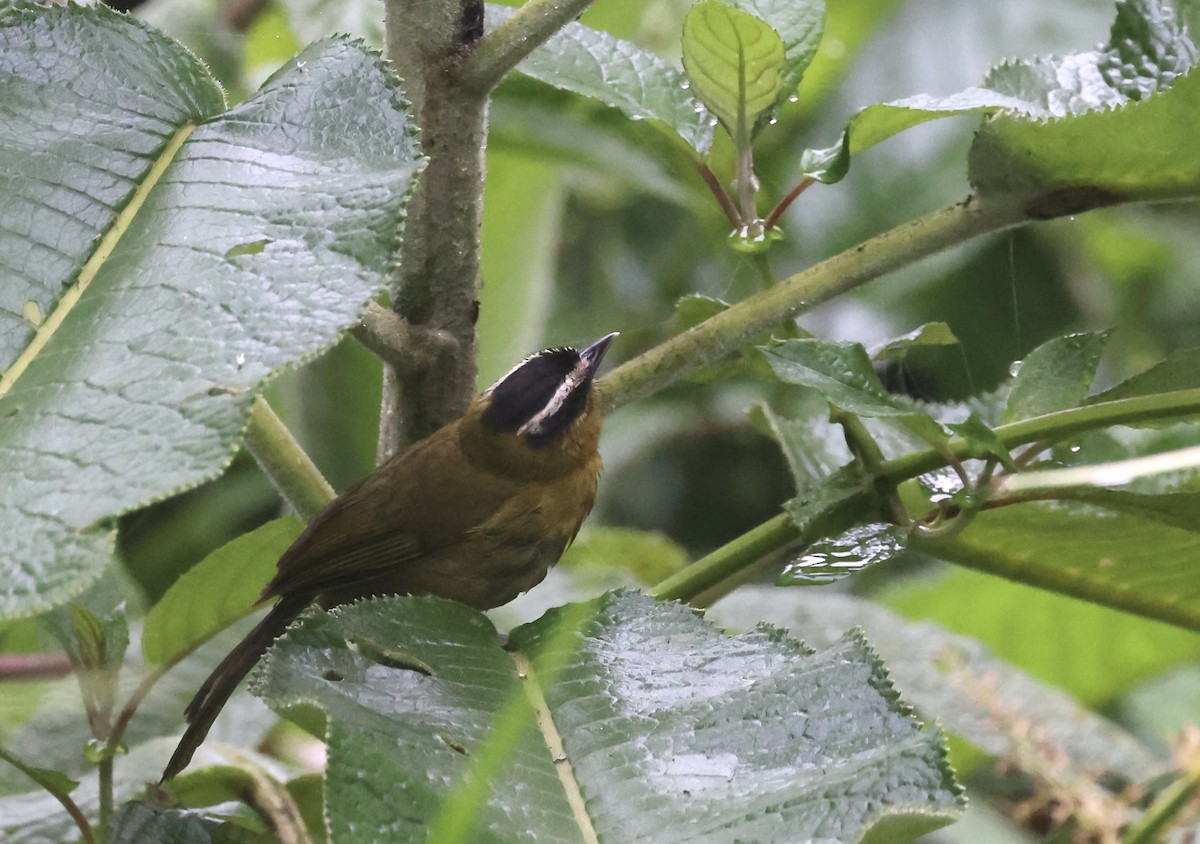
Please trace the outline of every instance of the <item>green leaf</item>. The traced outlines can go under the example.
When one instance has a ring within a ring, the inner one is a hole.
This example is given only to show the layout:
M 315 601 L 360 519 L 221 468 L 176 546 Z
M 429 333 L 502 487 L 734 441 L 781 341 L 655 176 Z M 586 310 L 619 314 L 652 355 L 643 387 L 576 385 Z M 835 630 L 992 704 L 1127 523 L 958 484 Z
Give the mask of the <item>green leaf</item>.
M 7 844 L 44 844 L 79 841 L 79 829 L 55 797 L 41 790 L 0 797 L 0 839 Z M 174 739 L 161 739 L 132 748 L 127 755 L 117 755 L 113 760 L 112 793 L 118 805 L 145 791 L 149 772 L 159 771 L 174 747 Z M 94 769 L 79 777 L 79 786 L 71 791 L 71 798 L 87 818 L 96 819 L 99 812 L 99 777 Z
M 717 0 L 701 0 L 690 9 L 684 23 L 683 36 L 683 64 L 690 85 L 702 102 L 715 114 L 741 149 L 748 144 L 752 130 L 761 115 L 774 107 L 783 88 L 784 45 L 778 34 L 762 20 Z
M 883 386 L 862 344 L 833 342 L 811 339 L 797 339 L 761 348 L 776 375 L 783 381 L 816 389 L 833 405 L 856 415 L 896 420 L 924 440 L 934 444 L 945 441 L 947 437 L 940 424 L 925 412 L 890 395 Z
M 1061 775 L 1066 782 L 1073 777 L 1093 778 L 1097 771 L 1111 771 L 1136 781 L 1146 781 L 1160 772 L 1162 763 L 1128 733 L 1080 704 L 1073 696 L 1011 665 L 977 640 L 954 633 L 931 621 L 910 621 L 870 600 L 829 590 L 782 590 L 765 587 L 747 587 L 720 601 L 708 613 L 724 627 L 741 630 L 762 620 L 779 625 L 818 647 L 829 647 L 838 639 L 837 631 L 860 626 L 884 659 L 898 687 L 924 718 L 933 719 L 993 757 L 1016 754 L 1021 740 L 1010 725 L 1018 720 L 1032 722 L 1049 743 L 1065 751 Z M 1050 659 L 1058 649 L 1045 647 L 1046 637 L 1035 642 Z M 1070 648 L 1074 639 L 1062 646 Z
M 1171 666 L 1200 659 L 1200 638 L 1192 632 L 996 576 L 954 567 L 941 577 L 913 579 L 891 589 L 882 597 L 886 604 L 910 619 L 934 620 L 947 629 L 974 638 L 985 644 L 994 654 L 1048 684 L 1067 691 L 1084 705 L 1095 707 L 1103 705 L 1140 682 L 1156 676 Z M 1020 634 L 1014 634 L 1014 619 L 1020 619 Z M 992 514 L 984 512 L 976 521 Z
M 287 516 L 268 523 L 225 544 L 199 562 L 178 579 L 146 616 L 142 638 L 143 659 L 148 667 L 169 666 L 235 621 L 249 614 L 259 603 L 261 590 L 275 573 L 277 561 L 304 528 L 304 522 L 295 516 Z
M 823 585 L 835 582 L 876 564 L 885 563 L 904 551 L 907 543 L 904 533 L 895 525 L 888 523 L 867 523 L 855 527 L 843 533 L 813 543 L 806 548 L 800 557 L 785 563 L 776 583 L 781 586 L 798 586 Z
M 1200 553 L 1200 534 L 1125 514 L 1100 516 L 1089 508 L 1029 503 L 978 513 L 969 526 L 958 534 L 937 540 L 913 538 L 912 548 L 969 567 L 975 567 L 1021 582 L 1200 631 L 1200 578 L 1196 578 L 1195 561 Z
M 1000 461 L 1005 467 L 1015 470 L 1015 465 L 1007 448 L 992 428 L 986 424 L 976 412 L 971 411 L 967 419 L 960 423 L 948 423 L 946 427 L 970 444 L 975 452 L 982 455 L 990 455 Z
M 564 554 L 558 566 L 584 577 L 588 572 L 606 574 L 616 569 L 630 572 L 640 583 L 648 585 L 657 583 L 684 568 L 690 561 L 690 556 L 685 548 L 663 533 L 615 527 L 585 527 L 577 539 Z
M 109 841 L 113 844 L 247 844 L 272 840 L 232 824 L 223 824 L 200 817 L 194 813 L 176 809 L 163 809 L 145 802 L 133 801 L 123 806 L 113 819 Z
M 870 358 L 875 361 L 902 360 L 911 349 L 927 346 L 951 346 L 959 344 L 959 340 L 947 324 L 942 322 L 932 322 L 920 326 L 912 331 L 885 343 L 880 347 L 872 351 Z
M 598 100 L 623 112 L 634 120 L 653 119 L 664 123 L 700 154 L 707 153 L 713 140 L 712 114 L 688 92 L 685 77 L 669 62 L 628 42 L 578 23 L 569 23 L 534 50 L 518 65 L 517 72 L 547 84 Z M 486 8 L 487 26 L 503 23 L 515 13 L 516 9 L 489 3 Z
M 795 498 L 785 502 L 784 507 L 805 540 L 809 541 L 839 534 L 863 514 L 860 499 L 867 490 L 866 480 L 858 466 L 851 464 L 826 477 L 819 483 L 812 483 L 802 488 Z
M 784 416 L 765 403 L 753 405 L 748 415 L 750 422 L 777 440 L 789 466 L 797 490 L 808 491 L 823 486 L 828 477 L 854 458 L 845 444 L 844 432 L 828 423 L 827 404 L 822 403 L 821 414 Z
M 99 575 L 113 548 L 112 518 L 217 475 L 229 463 L 255 391 L 272 372 L 329 346 L 387 280 L 394 261 L 400 215 L 422 161 L 395 78 L 378 57 L 343 39 L 313 44 L 271 78 L 255 96 L 226 113 L 218 85 L 187 50 L 135 20 L 102 7 L 21 4 L 0 6 L 0 118 L 0 177 L 8 187 L 0 211 L 0 258 L 11 270 L 3 307 L 19 315 L 31 300 L 46 317 L 36 331 L 21 316 L 0 330 L 0 446 L 7 477 L 0 499 L 0 618 L 36 613 L 69 600 Z
M 1087 333 L 1070 335 L 1052 339 L 1033 350 L 1021 363 L 1012 386 L 1003 418 L 1003 422 L 1011 422 L 1077 407 L 1083 403 L 1093 381 L 1107 338 L 1106 333 Z
M 825 12 L 825 0 L 732 0 L 731 5 L 758 18 L 770 26 L 779 36 L 783 46 L 784 58 L 780 71 L 782 83 L 775 105 L 779 105 L 786 99 L 793 98 L 806 70 L 815 57 L 822 38 Z
M 1200 388 L 1200 349 L 1184 349 L 1173 352 L 1160 362 L 1105 391 L 1088 398 L 1085 403 L 1089 404 L 1152 395 L 1180 390 Z
M 523 728 L 512 752 L 488 783 L 491 794 L 477 815 L 477 832 L 496 842 L 536 838 L 559 842 L 582 841 L 581 821 L 607 842 L 659 840 L 664 829 L 689 842 L 728 841 L 731 834 L 765 844 L 820 837 L 857 842 L 888 817 L 903 818 L 924 831 L 946 824 L 962 810 L 937 731 L 920 730 L 892 689 L 882 667 L 862 638 L 852 634 L 827 650 L 813 655 L 771 628 L 728 638 L 685 607 L 657 603 L 637 593 L 612 593 L 589 605 L 584 627 L 564 644 L 558 620 L 582 607 L 563 608 L 512 632 L 507 653 L 484 617 L 456 603 L 432 599 L 376 599 L 302 618 L 272 649 L 259 686 L 276 707 L 300 700 L 316 701 L 330 716 L 327 794 L 332 841 L 424 840 L 424 829 L 456 782 L 488 756 L 496 720 L 519 705 Z M 373 663 L 344 642 L 387 642 L 433 667 L 431 677 Z M 557 760 L 547 744 L 550 723 L 563 748 Z M 562 665 L 548 682 L 538 668 L 554 658 Z M 390 783 L 386 790 L 364 788 L 364 777 Z M 545 720 L 535 722 L 532 700 L 545 707 Z M 572 807 L 564 783 L 583 794 Z
M 1061 60 L 1046 59 L 1011 64 L 992 70 L 986 86 L 1037 99 L 1038 110 L 1019 114 L 1001 114 L 986 122 L 972 145 L 969 167 L 970 182 L 981 192 L 1009 193 L 1031 198 L 1027 209 L 1032 217 L 1045 218 L 1074 213 L 1125 198 L 1158 199 L 1193 196 L 1200 191 L 1200 158 L 1186 126 L 1200 106 L 1200 78 L 1188 73 L 1200 57 L 1177 10 L 1161 0 L 1128 0 L 1120 4 L 1107 47 Z
M 867 107 L 852 118 L 837 145 L 803 153 L 801 167 L 806 174 L 829 184 L 841 180 L 848 170 L 851 157 L 904 130 L 933 119 L 964 114 L 994 115 L 977 135 L 970 154 L 969 175 L 977 190 L 1038 197 L 1028 208 L 1032 216 L 1053 217 L 1112 201 L 1116 197 L 1147 199 L 1193 195 L 1200 191 L 1200 152 L 1195 152 L 1186 128 L 1200 101 L 1200 85 L 1195 74 L 1180 76 L 1197 62 L 1197 52 L 1176 12 L 1160 0 L 1128 0 L 1120 5 L 1108 44 L 1097 50 L 1005 64 L 992 70 L 982 86 L 941 98 L 922 95 Z

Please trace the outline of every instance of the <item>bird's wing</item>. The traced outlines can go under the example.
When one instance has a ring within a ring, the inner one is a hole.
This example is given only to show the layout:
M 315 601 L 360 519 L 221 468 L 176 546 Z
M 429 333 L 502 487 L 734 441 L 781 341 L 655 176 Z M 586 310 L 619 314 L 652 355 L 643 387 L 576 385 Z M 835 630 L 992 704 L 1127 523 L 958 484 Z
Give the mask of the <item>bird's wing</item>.
M 389 464 L 348 489 L 314 520 L 279 560 L 277 574 L 263 592 L 263 597 L 331 592 L 344 594 L 379 577 L 394 577 L 427 554 L 457 543 L 469 532 L 489 519 L 511 494 L 511 483 L 472 471 L 476 487 L 469 496 L 445 479 L 466 476 L 461 450 L 446 447 L 449 439 L 435 436 L 416 444 Z

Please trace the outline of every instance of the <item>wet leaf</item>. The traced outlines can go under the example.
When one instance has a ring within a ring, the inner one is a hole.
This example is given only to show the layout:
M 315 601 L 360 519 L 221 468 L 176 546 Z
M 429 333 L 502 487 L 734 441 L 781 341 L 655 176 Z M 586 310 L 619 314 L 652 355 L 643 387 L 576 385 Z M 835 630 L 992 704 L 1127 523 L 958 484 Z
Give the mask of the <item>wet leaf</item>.
M 95 6 L 18 3 L 0 7 L 0 180 L 7 186 L 0 207 L 0 259 L 9 269 L 5 301 L 34 304 L 45 317 L 35 329 L 23 316 L 0 331 L 0 446 L 7 481 L 0 492 L 0 618 L 38 613 L 68 601 L 99 576 L 112 551 L 114 517 L 219 475 L 232 457 L 251 401 L 265 377 L 330 345 L 385 283 L 393 266 L 400 217 L 422 161 L 397 80 L 377 56 L 344 38 L 317 42 L 284 66 L 253 97 L 228 110 L 218 85 L 191 52 L 135 19 Z
M 578 809 L 605 842 L 730 841 L 730 834 L 765 844 L 822 837 L 855 842 L 882 826 L 901 822 L 918 831 L 942 826 L 962 810 L 937 734 L 912 721 L 866 642 L 852 633 L 821 653 L 812 653 L 769 627 L 728 638 L 691 610 L 631 593 L 612 593 L 584 607 L 585 625 L 564 638 L 560 618 L 579 615 L 580 606 L 561 608 L 511 633 L 506 653 L 486 619 L 458 604 L 432 599 L 391 599 L 366 602 L 303 618 L 272 650 L 258 686 L 274 706 L 313 700 L 329 714 L 328 814 L 336 841 L 423 841 L 426 825 L 457 782 L 488 754 L 496 721 L 515 704 L 525 707 L 519 736 L 493 778 L 475 830 L 495 842 L 541 839 L 565 842 L 582 840 L 578 817 L 567 800 L 560 772 L 583 793 Z M 345 640 L 383 640 L 412 653 L 434 669 L 432 676 L 387 669 L 346 648 Z M 552 721 L 564 754 L 556 759 L 543 730 Z M 549 719 L 538 724 L 531 700 L 544 702 Z M 341 681 L 323 679 L 329 666 L 337 666 Z M 560 664 L 548 680 L 541 670 L 553 660 Z M 369 786 L 388 781 L 384 792 Z

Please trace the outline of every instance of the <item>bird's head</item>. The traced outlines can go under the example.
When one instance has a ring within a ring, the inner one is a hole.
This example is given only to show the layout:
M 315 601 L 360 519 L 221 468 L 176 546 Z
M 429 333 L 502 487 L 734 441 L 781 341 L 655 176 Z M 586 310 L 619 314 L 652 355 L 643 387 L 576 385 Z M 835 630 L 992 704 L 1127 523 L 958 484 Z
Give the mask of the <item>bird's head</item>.
M 482 394 L 468 415 L 474 423 L 468 427 L 470 443 L 465 443 L 474 454 L 507 470 L 547 477 L 573 470 L 580 463 L 594 457 L 598 443 L 601 413 L 594 389 L 595 375 L 616 333 L 601 338 L 581 350 L 565 347 L 546 349 L 523 360 Z

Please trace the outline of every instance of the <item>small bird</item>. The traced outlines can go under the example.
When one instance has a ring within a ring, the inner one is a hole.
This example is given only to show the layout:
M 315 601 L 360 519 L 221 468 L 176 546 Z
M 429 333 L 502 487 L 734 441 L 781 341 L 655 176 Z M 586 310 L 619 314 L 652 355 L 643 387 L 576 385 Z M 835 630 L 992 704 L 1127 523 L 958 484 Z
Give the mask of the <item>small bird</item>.
M 612 333 L 581 350 L 550 348 L 525 359 L 476 399 L 465 415 L 387 461 L 320 512 L 278 561 L 276 574 L 262 592 L 261 602 L 279 599 L 267 615 L 214 670 L 186 709 L 187 728 L 161 778 L 168 781 L 186 767 L 236 686 L 292 621 L 314 600 L 327 608 L 369 596 L 394 594 L 431 595 L 454 599 L 480 610 L 501 606 L 539 583 L 571 542 L 594 503 L 602 463 L 598 452 L 601 410 L 593 383 L 598 368 L 616 333 Z

